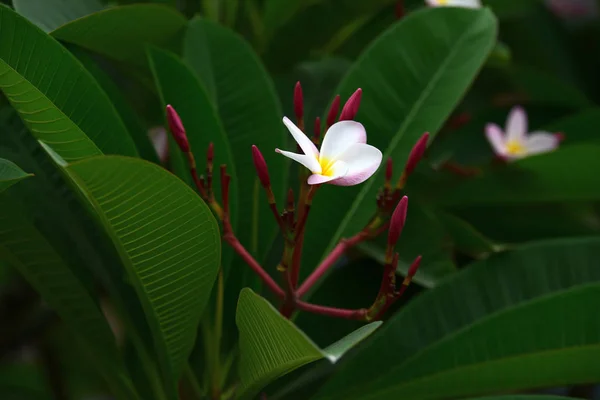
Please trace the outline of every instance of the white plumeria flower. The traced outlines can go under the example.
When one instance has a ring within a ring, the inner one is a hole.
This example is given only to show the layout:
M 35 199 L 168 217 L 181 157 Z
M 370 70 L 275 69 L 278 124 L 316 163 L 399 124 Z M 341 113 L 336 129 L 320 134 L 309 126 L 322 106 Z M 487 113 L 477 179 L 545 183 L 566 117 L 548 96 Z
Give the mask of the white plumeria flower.
M 539 131 L 528 133 L 528 120 L 525 111 L 520 107 L 514 107 L 509 114 L 506 124 L 506 133 L 498 125 L 491 123 L 486 126 L 486 135 L 493 148 L 494 152 L 499 156 L 505 159 L 512 160 L 520 159 L 531 155 L 543 153 L 551 151 L 558 147 L 561 138 L 561 134 L 555 134 L 543 131 Z
M 480 0 L 426 0 L 426 3 L 431 7 L 442 7 L 446 6 L 451 7 L 478 8 L 482 7 Z
M 300 154 L 276 149 L 277 152 L 300 163 L 312 172 L 308 179 L 308 184 L 313 185 L 328 183 L 343 186 L 352 186 L 363 182 L 375 173 L 382 160 L 382 154 L 380 150 L 366 143 L 366 132 L 362 124 L 354 121 L 341 121 L 334 124 L 326 131 L 321 147 L 320 152 L 308 137 L 285 116 L 282 120 L 304 153 Z

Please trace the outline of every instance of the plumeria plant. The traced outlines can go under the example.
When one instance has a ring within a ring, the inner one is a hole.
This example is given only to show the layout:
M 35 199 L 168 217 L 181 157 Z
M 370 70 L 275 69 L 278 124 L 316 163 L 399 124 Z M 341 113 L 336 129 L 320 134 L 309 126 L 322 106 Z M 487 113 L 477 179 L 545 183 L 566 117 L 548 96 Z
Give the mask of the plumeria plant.
M 330 400 L 429 399 L 556 400 L 567 397 L 592 399 L 600 378 L 596 362 L 600 339 L 595 305 L 600 299 L 599 149 L 598 20 L 593 2 L 457 0 L 343 1 L 217 0 L 0 0 L 0 399 L 119 400 Z

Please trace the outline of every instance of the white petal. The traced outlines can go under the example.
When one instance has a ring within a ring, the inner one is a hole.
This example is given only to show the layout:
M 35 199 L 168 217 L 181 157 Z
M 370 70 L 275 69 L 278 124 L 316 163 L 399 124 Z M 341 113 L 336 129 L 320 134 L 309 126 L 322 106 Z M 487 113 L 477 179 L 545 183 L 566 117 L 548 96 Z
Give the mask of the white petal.
M 382 159 L 382 154 L 380 150 L 370 145 L 358 143 L 352 146 L 337 159 L 344 162 L 348 165 L 348 171 L 344 176 L 330 183 L 342 186 L 352 186 L 363 182 L 373 175 L 381 163 Z
M 284 123 L 306 156 L 310 156 L 315 159 L 318 159 L 319 154 L 318 150 L 312 141 L 291 121 L 286 117 L 282 118 Z
M 321 173 L 321 167 L 317 159 L 313 157 L 306 155 L 285 151 L 279 149 L 275 149 L 276 152 L 281 154 L 293 160 L 298 162 L 310 170 L 311 172 L 319 174 Z
M 546 132 L 532 132 L 528 137 L 525 142 L 525 146 L 527 150 L 527 154 L 530 155 L 542 153 L 547 152 L 553 150 L 557 148 L 559 144 L 559 138 L 554 134 Z
M 350 120 L 337 122 L 331 126 L 326 133 L 321 146 L 320 153 L 321 159 L 331 160 L 335 160 L 351 146 L 357 143 L 366 143 L 366 132 L 362 124 Z
M 450 0 L 446 1 L 434 0 L 426 0 L 426 2 L 429 6 L 436 7 L 440 7 L 444 6 L 451 7 L 458 7 L 477 8 L 481 8 L 481 2 L 478 0 Z
M 330 168 L 331 175 L 326 176 L 318 174 L 314 174 L 309 177 L 307 182 L 311 185 L 320 184 L 324 183 L 329 182 L 333 183 L 334 180 L 344 177 L 348 171 L 348 165 L 341 161 L 336 161 Z
M 523 141 L 528 129 L 528 121 L 527 116 L 522 107 L 516 106 L 510 112 L 507 119 L 506 127 L 505 131 L 507 136 L 506 137 L 506 141 L 516 141 L 520 142 Z
M 502 156 L 504 156 L 506 153 L 505 141 L 504 134 L 499 126 L 492 123 L 488 123 L 485 128 L 485 134 L 493 149 L 495 154 Z

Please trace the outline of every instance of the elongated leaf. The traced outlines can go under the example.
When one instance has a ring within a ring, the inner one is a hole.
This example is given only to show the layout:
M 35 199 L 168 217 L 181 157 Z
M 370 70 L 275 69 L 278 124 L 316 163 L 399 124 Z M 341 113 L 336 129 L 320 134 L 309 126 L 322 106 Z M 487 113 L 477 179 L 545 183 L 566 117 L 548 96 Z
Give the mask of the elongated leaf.
M 124 125 L 106 95 L 79 62 L 58 43 L 22 17 L 5 6 L 0 5 L 0 88 L 36 138 L 49 145 L 67 161 L 76 160 L 103 153 L 129 155 L 135 156 L 137 153 Z
M 185 39 L 184 56 L 215 100 L 216 107 L 229 139 L 237 173 L 239 196 L 238 206 L 240 210 L 238 225 L 245 228 L 237 233 L 240 240 L 251 252 L 262 256 L 271 243 L 276 226 L 258 183 L 253 164 L 251 150 L 252 144 L 257 145 L 262 152 L 268 165 L 273 189 L 278 199 L 282 198 L 287 171 L 285 159 L 273 151 L 277 147 L 281 147 L 287 140 L 281 120 L 282 114 L 272 83 L 256 55 L 251 48 L 241 37 L 221 26 L 207 20 L 197 18 L 191 21 Z
M 149 137 L 147 130 L 134 109 L 124 96 L 124 90 L 117 85 L 109 74 L 107 74 L 88 52 L 77 46 L 73 45 L 68 45 L 69 51 L 78 58 L 78 59 L 93 76 L 108 96 L 124 123 L 129 132 L 134 143 L 141 157 L 147 160 L 158 164 L 159 160 L 156 152 Z
M 168 46 L 185 27 L 186 19 L 172 7 L 154 4 L 136 4 L 134 5 L 112 7 L 73 21 L 53 31 L 51 35 L 57 39 L 66 42 L 75 44 L 87 49 L 117 60 L 130 62 L 139 65 L 146 65 L 145 46 L 150 43 L 159 46 Z
M 25 17 L 46 32 L 49 32 L 69 22 L 101 10 L 106 6 L 99 0 L 45 0 L 41 2 L 36 0 L 13 0 L 13 5 L 16 11 Z
M 15 164 L 8 160 L 0 158 L 0 193 L 21 180 L 26 178 L 32 174 L 28 174 L 22 170 Z
M 98 304 L 61 257 L 35 227 L 33 218 L 19 210 L 16 202 L 3 194 L 0 201 L 0 260 L 7 263 L 19 271 L 40 294 L 45 301 L 55 310 L 80 342 L 87 356 L 94 360 L 95 365 L 114 393 L 120 399 L 134 399 L 138 398 L 131 381 L 127 376 L 118 352 L 113 334 Z
M 600 250 L 600 238 L 546 241 L 526 246 L 513 252 L 503 253 L 473 264 L 441 285 L 420 296 L 389 321 L 348 364 L 341 364 L 339 371 L 320 393 L 317 399 L 373 399 L 396 398 L 427 399 L 454 398 L 538 387 L 547 387 L 598 381 L 600 372 L 595 363 L 600 351 L 600 324 L 591 305 L 600 295 L 600 271 L 597 267 L 597 255 Z
M 156 165 L 140 160 L 114 156 L 104 156 L 72 164 L 67 169 L 97 214 L 100 222 L 112 240 L 119 253 L 129 279 L 136 291 L 153 334 L 155 347 L 163 370 L 167 390 L 174 391 L 175 385 L 194 343 L 197 327 L 217 272 L 219 264 L 220 249 L 218 228 L 207 206 L 192 190 L 168 172 Z
M 413 145 L 426 130 L 435 134 L 472 81 L 494 44 L 496 32 L 496 21 L 489 10 L 467 10 L 458 9 L 427 9 L 410 15 L 384 33 L 360 57 L 341 84 L 338 91 L 345 97 L 360 86 L 363 90 L 363 98 L 360 110 L 356 119 L 364 124 L 368 135 L 368 142 L 384 151 L 384 158 L 393 157 L 395 165 L 403 165 Z M 355 234 L 367 223 L 375 209 L 375 199 L 378 188 L 383 182 L 383 174 L 376 174 L 373 178 L 358 186 L 348 188 L 324 187 L 316 196 L 308 223 L 305 247 L 313 250 L 306 255 L 307 266 L 314 266 L 327 249 L 331 249 L 342 236 Z
M 239 300 L 236 320 L 240 334 L 240 351 L 241 355 L 240 368 L 241 389 L 238 393 L 238 398 L 251 399 L 262 388 L 272 381 L 308 363 L 324 358 L 334 363 L 342 357 L 344 353 L 367 337 L 377 329 L 381 323 L 375 322 L 360 328 L 343 339 L 323 350 L 319 349 L 311 340 L 288 320 L 281 316 L 277 310 L 269 303 L 248 288 L 242 290 Z
M 595 183 L 597 176 L 595 172 L 600 168 L 600 160 L 597 156 L 600 151 L 600 146 L 594 145 L 579 145 L 565 147 L 551 153 L 527 158 L 506 166 L 499 167 L 495 170 L 476 178 L 467 180 L 437 198 L 440 204 L 448 206 L 462 206 L 480 204 L 535 203 L 566 201 L 575 201 L 596 200 L 600 199 L 600 189 Z M 565 170 L 565 165 L 571 166 Z

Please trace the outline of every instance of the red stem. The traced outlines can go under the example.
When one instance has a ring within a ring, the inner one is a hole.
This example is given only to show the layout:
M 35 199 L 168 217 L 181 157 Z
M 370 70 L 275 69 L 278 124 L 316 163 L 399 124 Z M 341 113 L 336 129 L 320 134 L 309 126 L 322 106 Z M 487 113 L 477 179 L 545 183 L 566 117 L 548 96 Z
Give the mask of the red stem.
M 312 304 L 298 300 L 296 303 L 297 308 L 304 311 L 327 316 L 331 317 L 348 319 L 355 320 L 365 320 L 367 309 L 343 309 Z
M 296 292 L 297 298 L 302 298 L 319 279 L 330 269 L 347 250 L 367 239 L 368 235 L 366 231 L 361 231 L 356 235 L 349 239 L 342 239 L 333 250 L 321 263 L 302 284 Z
M 248 252 L 241 244 L 237 238 L 230 232 L 223 234 L 223 238 L 260 278 L 264 283 L 279 299 L 283 300 L 285 297 L 285 292 L 279 286 L 251 255 Z

